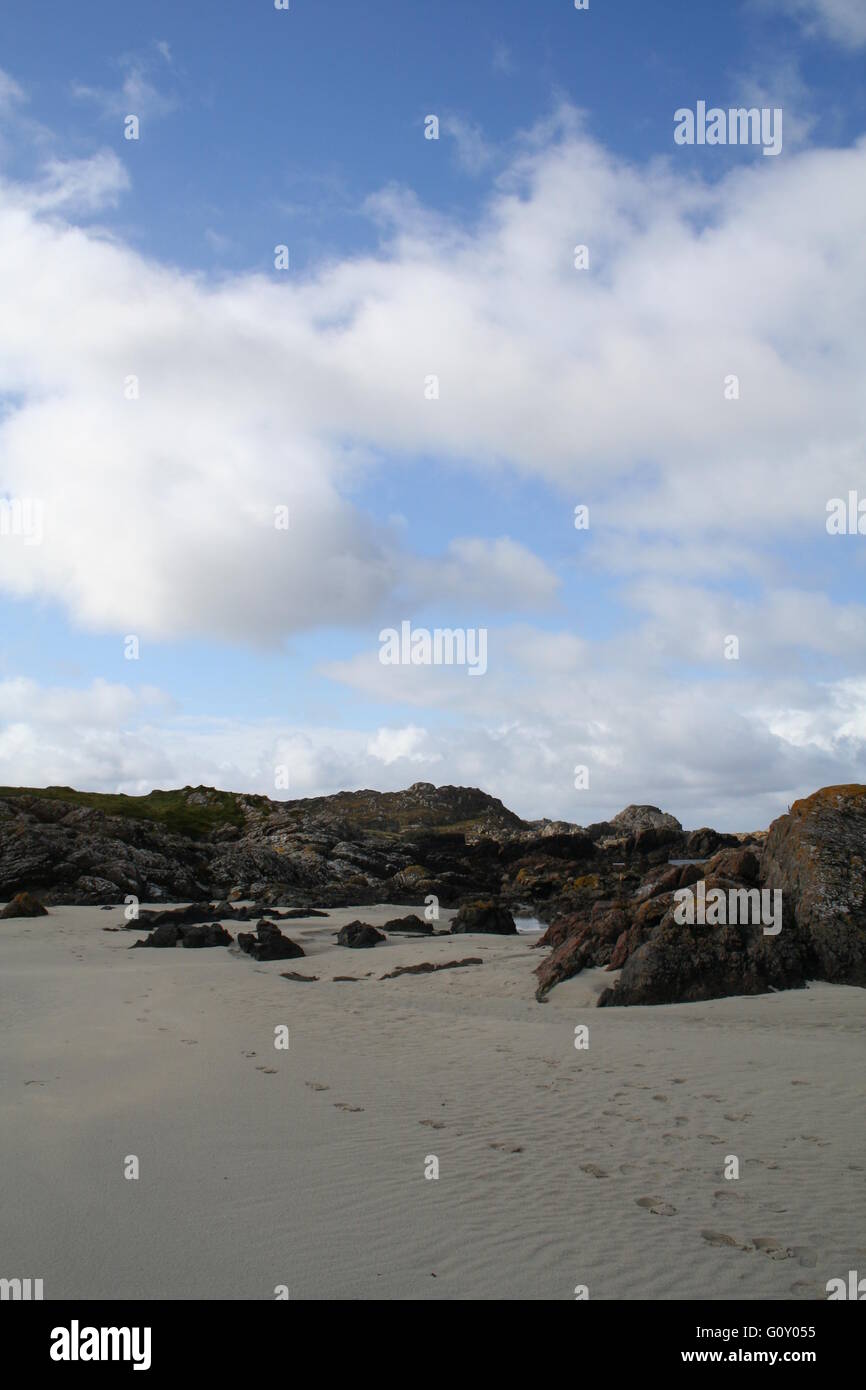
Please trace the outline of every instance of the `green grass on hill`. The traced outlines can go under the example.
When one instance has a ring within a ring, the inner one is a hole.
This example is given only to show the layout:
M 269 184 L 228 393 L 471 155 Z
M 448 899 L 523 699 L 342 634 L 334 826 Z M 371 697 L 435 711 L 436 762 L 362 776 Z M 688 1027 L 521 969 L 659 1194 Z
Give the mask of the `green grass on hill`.
M 21 788 L 0 787 L 0 798 L 13 800 L 23 796 L 64 801 L 72 805 L 89 807 L 100 811 L 107 816 L 122 816 L 156 823 L 175 833 L 192 838 L 203 838 L 215 829 L 227 825 L 241 827 L 246 823 L 243 808 L 235 793 L 207 790 L 208 800 L 206 804 L 190 804 L 188 798 L 192 788 L 168 791 L 156 790 L 142 796 L 77 791 L 69 787 Z M 267 810 L 267 798 L 250 796 L 244 798 L 247 802 L 261 803 L 261 810 Z

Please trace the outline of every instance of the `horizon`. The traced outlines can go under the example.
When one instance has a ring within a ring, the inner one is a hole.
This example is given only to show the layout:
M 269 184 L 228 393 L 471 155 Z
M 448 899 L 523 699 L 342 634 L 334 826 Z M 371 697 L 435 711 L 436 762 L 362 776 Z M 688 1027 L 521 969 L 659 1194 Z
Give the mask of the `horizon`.
M 85 11 L 0 14 L 0 564 L 5 638 L 0 666 L 0 781 L 135 795 L 187 783 L 293 801 L 357 789 L 396 791 L 420 780 L 483 788 L 525 820 L 601 821 L 628 804 L 658 804 L 686 824 L 730 831 L 769 823 L 813 790 L 866 778 L 864 367 L 866 196 L 866 11 L 853 0 L 744 0 L 716 14 L 687 4 L 559 5 L 536 15 L 514 1 L 472 8 L 444 0 L 434 14 L 401 5 L 208 6 L 205 16 L 156 0 L 139 14 L 93 0 Z M 775 116 L 752 124 L 749 143 L 713 143 L 712 121 L 746 109 Z

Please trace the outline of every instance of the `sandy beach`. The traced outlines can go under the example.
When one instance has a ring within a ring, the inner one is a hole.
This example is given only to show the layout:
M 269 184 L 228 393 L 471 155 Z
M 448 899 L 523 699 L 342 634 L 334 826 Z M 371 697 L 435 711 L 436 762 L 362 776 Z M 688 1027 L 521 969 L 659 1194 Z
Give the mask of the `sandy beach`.
M 233 950 L 129 950 L 132 934 L 102 930 L 123 920 L 120 910 L 56 907 L 48 918 L 2 922 L 2 1162 L 6 1194 L 0 1224 L 4 1274 L 43 1278 L 46 1298 L 272 1298 L 281 1284 L 293 1299 L 572 1299 L 581 1284 L 593 1299 L 823 1298 L 826 1279 L 866 1266 L 862 1132 L 863 991 L 824 983 L 801 991 L 667 1007 L 594 1010 L 594 998 L 612 976 L 595 970 L 561 985 L 542 1006 L 533 999 L 534 937 L 462 936 L 415 940 L 395 937 L 371 951 L 334 946 L 334 929 L 355 917 L 380 924 L 396 913 L 389 905 L 282 924 L 309 958 L 261 965 Z M 382 981 L 396 966 L 480 956 L 483 965 Z M 589 1024 L 589 1049 L 574 1048 L 574 1029 Z M 740 1179 L 723 1178 L 727 1155 L 739 1157 Z M 278 1026 L 289 1027 L 289 1050 L 273 1046 Z M 319 981 L 306 984 L 281 977 L 290 967 Z M 139 1159 L 139 1180 L 123 1177 L 129 1155 Z M 424 1178 L 431 1155 L 439 1159 L 439 1179 Z

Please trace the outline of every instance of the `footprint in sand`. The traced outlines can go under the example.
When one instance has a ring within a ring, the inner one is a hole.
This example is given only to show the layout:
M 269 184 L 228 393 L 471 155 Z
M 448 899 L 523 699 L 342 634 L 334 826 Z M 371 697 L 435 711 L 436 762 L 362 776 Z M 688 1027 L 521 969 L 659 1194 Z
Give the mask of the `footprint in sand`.
M 826 1290 L 816 1283 L 812 1283 L 805 1281 L 797 1281 L 790 1286 L 790 1291 L 793 1296 L 797 1298 L 815 1300 L 826 1298 Z
M 666 1095 L 659 1093 L 652 1095 L 652 1100 L 659 1102 L 666 1102 L 670 1099 Z
M 197 1045 L 198 1040 L 192 1039 L 181 1039 L 180 1041 L 185 1044 L 190 1045 Z
M 727 1234 L 706 1230 L 702 1230 L 700 1234 L 706 1243 L 714 1247 L 729 1248 L 747 1252 L 751 1247 L 743 1244 Z
M 783 1260 L 793 1257 L 793 1250 L 782 1246 L 774 1238 L 764 1237 L 752 1238 L 755 1249 L 775 1260 Z
M 675 1214 L 677 1210 L 674 1206 L 666 1202 L 659 1197 L 647 1196 L 635 1200 L 637 1205 L 653 1214 L 669 1216 Z
M 322 1092 L 331 1089 L 328 1085 L 321 1083 L 306 1081 L 304 1083 L 306 1087 L 316 1092 Z
M 518 1145 L 514 1145 L 508 1142 L 500 1141 L 490 1141 L 487 1147 L 503 1152 L 515 1154 L 524 1152 L 523 1146 Z
M 751 1117 L 753 1112 L 744 1111 L 739 1113 L 728 1113 L 723 1116 L 728 1122 L 740 1122 Z
M 359 1113 L 363 1111 L 364 1107 L 350 1105 L 349 1103 L 343 1102 L 334 1103 L 334 1107 L 350 1113 Z
M 255 1069 L 266 1074 L 276 1074 L 276 1069 L 263 1066 L 257 1066 Z
M 433 1129 L 440 1130 L 446 1128 L 444 1122 L 432 1120 L 433 1119 L 423 1119 L 419 1121 L 420 1125 L 429 1127 Z
M 606 1170 L 593 1163 L 589 1163 L 580 1166 L 582 1171 L 596 1178 L 605 1178 L 609 1176 Z
M 630 1163 L 624 1163 L 619 1165 L 618 1171 L 622 1174 L 626 1175 L 633 1172 L 638 1171 L 638 1165 Z
M 714 1191 L 714 1202 L 742 1203 L 745 1199 L 744 1195 L 731 1189 L 722 1189 Z
M 246 1058 L 251 1058 L 258 1054 L 254 1051 L 245 1051 L 241 1054 Z
M 816 1268 L 818 1261 L 818 1252 L 807 1246 L 796 1246 L 792 1248 L 792 1256 L 797 1259 L 800 1266 L 804 1268 Z

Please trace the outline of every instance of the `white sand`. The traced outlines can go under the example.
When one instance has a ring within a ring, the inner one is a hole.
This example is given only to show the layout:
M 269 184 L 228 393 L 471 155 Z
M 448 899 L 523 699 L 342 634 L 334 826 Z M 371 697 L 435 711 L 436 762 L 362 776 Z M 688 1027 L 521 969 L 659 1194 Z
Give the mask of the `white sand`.
M 0 1277 L 43 1278 L 46 1298 L 271 1298 L 282 1283 L 294 1298 L 572 1298 L 575 1284 L 588 1284 L 591 1298 L 821 1298 L 827 1279 L 866 1269 L 863 1128 L 863 990 L 823 985 L 778 995 L 670 1007 L 596 1011 L 590 1005 L 612 976 L 596 971 L 554 989 L 546 1006 L 534 1002 L 535 937 L 395 939 L 370 951 L 336 948 L 330 933 L 353 917 L 379 923 L 404 911 L 390 906 L 333 912 L 328 919 L 280 924 L 308 950 L 308 959 L 259 965 L 232 950 L 129 950 L 132 934 L 103 932 L 123 915 L 87 908 L 55 908 L 48 919 L 0 922 L 0 1018 L 2 1022 Z M 380 982 L 397 964 L 482 956 L 483 966 Z M 574 1027 L 590 1024 L 590 1050 L 574 1050 Z M 290 1051 L 274 1050 L 274 1028 L 290 1027 Z M 739 1181 L 722 1177 L 727 1154 L 740 1157 Z M 283 969 L 321 976 L 313 985 L 284 980 Z M 123 1178 L 126 1154 L 140 1159 L 140 1180 Z M 676 1209 L 660 1215 L 637 1204 L 648 1196 Z M 707 1243 L 705 1230 L 728 1237 L 745 1249 Z M 423 1176 L 428 1154 L 439 1157 L 439 1180 Z M 334 974 L 363 976 L 359 983 L 333 983 Z M 756 1238 L 776 1243 L 775 1253 L 753 1247 Z

